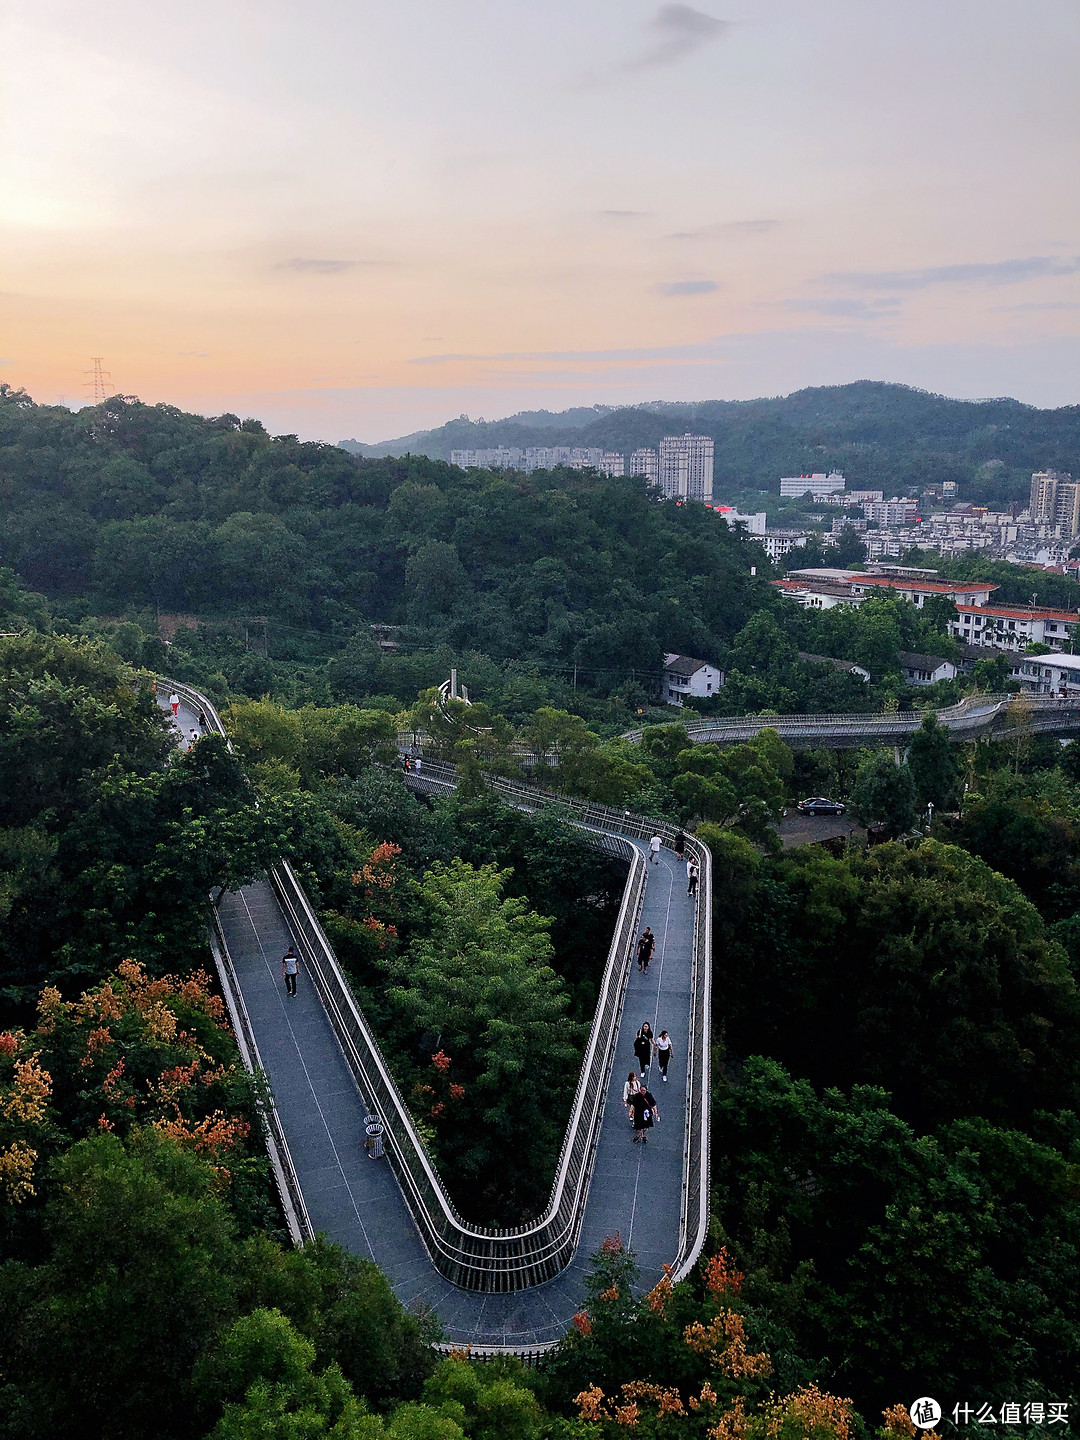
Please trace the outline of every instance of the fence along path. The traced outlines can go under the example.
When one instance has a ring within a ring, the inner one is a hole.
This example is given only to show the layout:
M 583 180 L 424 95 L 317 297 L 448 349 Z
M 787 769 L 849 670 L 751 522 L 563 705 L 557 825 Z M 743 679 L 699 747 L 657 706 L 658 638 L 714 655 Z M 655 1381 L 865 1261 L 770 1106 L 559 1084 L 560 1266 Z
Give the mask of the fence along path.
M 303 891 L 285 863 L 269 877 L 224 897 L 216 913 L 215 937 L 219 973 L 250 1064 L 261 1061 L 273 1091 L 268 1143 L 295 1239 L 319 1232 L 380 1264 L 403 1303 L 435 1309 L 449 1343 L 528 1354 L 552 1344 L 566 1331 L 582 1302 L 588 1255 L 615 1230 L 636 1251 L 646 1288 L 672 1263 L 677 1278 L 688 1272 L 699 1254 L 707 1224 L 711 874 L 708 852 L 691 840 L 702 867 L 698 900 L 687 899 L 684 869 L 666 848 L 655 866 L 643 858 L 650 823 L 623 812 L 576 804 L 565 808 L 598 846 L 630 860 L 630 873 L 549 1204 L 538 1222 L 506 1232 L 470 1227 L 461 1220 L 444 1188 Z M 621 1102 L 622 1081 L 634 1061 L 631 1041 L 645 1018 L 671 1032 L 676 1056 L 669 1084 L 655 1086 L 663 1119 L 647 1148 L 632 1144 Z M 188 688 L 164 681 L 181 696 L 180 726 L 186 735 L 201 709 L 212 729 L 221 727 L 209 700 Z M 386 1162 L 372 1162 L 363 1154 L 364 1117 L 371 1109 L 386 1125 Z M 649 923 L 659 940 L 650 973 L 642 977 L 631 962 L 634 938 Z M 304 957 L 298 996 L 285 997 L 279 959 L 291 941 Z M 413 783 L 427 790 L 450 790 L 455 781 L 449 768 L 427 765 Z M 532 808 L 553 803 L 553 797 L 501 781 L 509 801 Z M 530 1057 L 542 1077 L 545 1057 Z
M 788 745 L 797 748 L 850 748 L 867 745 L 904 745 L 922 724 L 926 710 L 888 713 L 795 714 L 705 718 L 683 723 L 691 742 L 734 745 L 746 742 L 766 727 L 774 728 Z M 1080 694 L 1063 700 L 1049 696 L 1000 694 L 975 694 L 954 706 L 933 711 L 951 739 L 960 742 L 986 737 L 1005 738 L 1023 728 L 1033 733 L 1068 734 L 1080 730 Z M 622 738 L 636 744 L 644 732 L 639 728 L 625 732 Z

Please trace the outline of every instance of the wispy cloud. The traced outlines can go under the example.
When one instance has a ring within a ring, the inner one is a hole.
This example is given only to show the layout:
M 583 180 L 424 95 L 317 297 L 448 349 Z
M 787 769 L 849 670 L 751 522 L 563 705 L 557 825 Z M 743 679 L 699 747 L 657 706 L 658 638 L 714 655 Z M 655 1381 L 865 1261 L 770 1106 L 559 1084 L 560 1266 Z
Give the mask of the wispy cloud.
M 659 293 L 671 297 L 704 294 L 714 292 L 719 289 L 718 283 L 710 280 L 688 280 L 682 281 L 664 282 L 657 286 Z
M 990 307 L 994 312 L 1057 311 L 1063 311 L 1080 310 L 1080 301 L 1070 301 L 1058 300 L 1043 302 L 1027 302 L 1009 305 L 1002 305 Z
M 731 24 L 699 11 L 686 4 L 669 3 L 661 6 L 650 21 L 651 43 L 642 53 L 626 62 L 621 68 L 627 72 L 661 67 L 677 63 L 709 43 L 723 37 L 731 28 Z
M 1036 256 L 986 263 L 962 264 L 892 272 L 838 272 L 821 277 L 825 283 L 865 289 L 888 290 L 918 290 L 942 284 L 970 284 L 1004 285 L 1047 276 L 1069 275 L 1080 271 L 1080 256 L 1066 257 Z
M 704 239 L 733 238 L 769 233 L 782 223 L 777 219 L 765 218 L 760 219 L 729 222 L 724 222 L 670 234 L 666 238 L 679 241 Z
M 815 299 L 794 298 L 781 302 L 781 308 L 796 313 L 815 313 L 833 317 L 871 320 L 883 318 L 896 312 L 901 303 L 899 299 L 883 298 L 868 301 L 852 298 Z
M 355 268 L 380 267 L 394 263 L 389 261 L 329 259 L 296 257 L 279 263 L 275 268 L 302 273 L 329 275 L 342 273 Z

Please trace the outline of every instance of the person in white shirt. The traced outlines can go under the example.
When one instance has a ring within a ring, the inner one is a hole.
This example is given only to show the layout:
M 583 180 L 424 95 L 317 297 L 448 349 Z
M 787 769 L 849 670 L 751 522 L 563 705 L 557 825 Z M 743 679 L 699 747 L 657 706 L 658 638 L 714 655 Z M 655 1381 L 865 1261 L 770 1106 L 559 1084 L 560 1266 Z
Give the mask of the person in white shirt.
M 654 834 L 651 838 L 649 843 L 650 859 L 651 863 L 658 863 L 658 858 L 662 845 L 662 839 L 658 834 Z

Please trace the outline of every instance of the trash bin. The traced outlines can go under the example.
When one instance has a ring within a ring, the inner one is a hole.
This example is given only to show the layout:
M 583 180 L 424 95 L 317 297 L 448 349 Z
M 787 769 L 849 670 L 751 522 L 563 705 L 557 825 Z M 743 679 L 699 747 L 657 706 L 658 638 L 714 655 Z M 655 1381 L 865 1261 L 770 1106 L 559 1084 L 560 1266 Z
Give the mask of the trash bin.
M 383 1138 L 384 1128 L 377 1116 L 368 1114 L 365 1118 L 365 1148 L 369 1158 L 374 1159 L 382 1158 L 384 1154 Z

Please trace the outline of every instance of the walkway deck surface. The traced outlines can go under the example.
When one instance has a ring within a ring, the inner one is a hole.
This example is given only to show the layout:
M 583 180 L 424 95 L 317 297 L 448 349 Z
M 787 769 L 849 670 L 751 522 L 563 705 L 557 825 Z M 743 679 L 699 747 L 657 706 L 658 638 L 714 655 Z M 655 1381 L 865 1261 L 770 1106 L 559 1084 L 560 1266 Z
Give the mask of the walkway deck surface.
M 686 1120 L 684 1070 L 688 1041 L 694 908 L 686 894 L 685 868 L 665 849 L 656 864 L 650 864 L 639 928 L 650 925 L 658 941 L 648 975 L 631 972 L 579 1246 L 571 1265 L 547 1283 L 505 1295 L 460 1290 L 435 1270 L 387 1162 L 368 1160 L 363 1149 L 365 1106 L 316 992 L 301 972 L 296 998 L 285 995 L 280 959 L 292 939 L 270 885 L 258 881 L 222 899 L 219 916 L 314 1230 L 380 1265 L 404 1306 L 435 1310 L 447 1340 L 459 1345 L 530 1347 L 561 1338 L 584 1301 L 588 1256 L 616 1230 L 638 1257 L 641 1286 L 651 1289 L 678 1251 Z M 650 1084 L 663 1117 L 646 1146 L 634 1143 L 622 1103 L 622 1084 L 634 1064 L 633 1039 L 646 1018 L 657 1034 L 666 1027 L 675 1047 L 669 1082 L 663 1085 L 655 1068 Z M 179 719 L 185 735 L 198 721 L 183 705 Z

